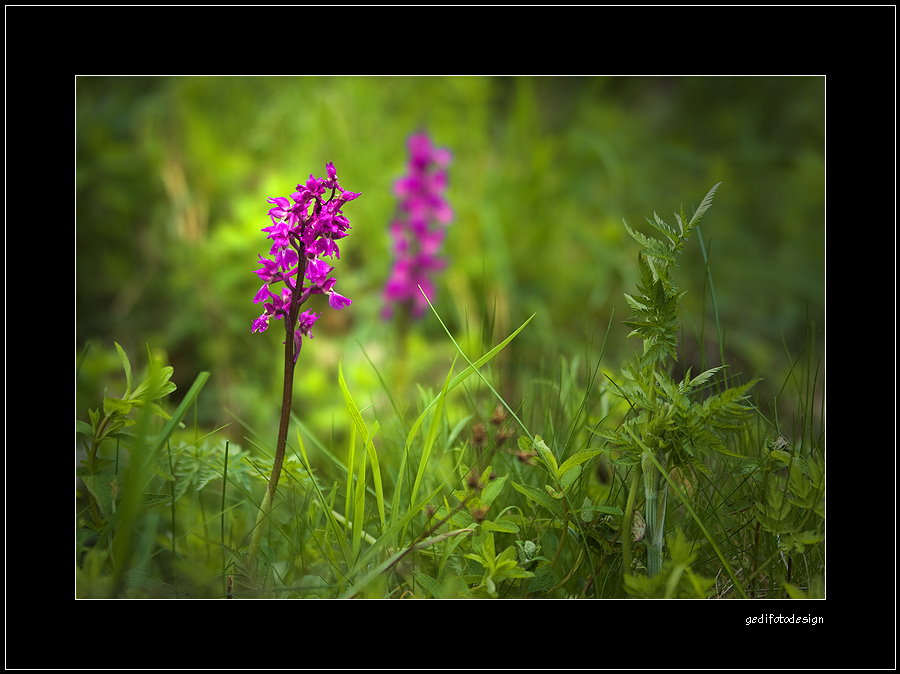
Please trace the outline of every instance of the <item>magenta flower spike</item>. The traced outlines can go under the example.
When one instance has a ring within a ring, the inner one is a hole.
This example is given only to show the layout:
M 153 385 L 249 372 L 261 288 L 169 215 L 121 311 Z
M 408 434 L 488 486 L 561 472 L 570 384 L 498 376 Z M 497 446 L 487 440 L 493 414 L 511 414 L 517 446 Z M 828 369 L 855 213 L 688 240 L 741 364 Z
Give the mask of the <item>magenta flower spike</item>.
M 330 276 L 335 268 L 321 257 L 339 259 L 340 252 L 336 241 L 346 236 L 351 225 L 341 210 L 344 204 L 357 198 L 361 194 L 345 191 L 340 185 L 334 164 L 330 162 L 326 166 L 327 178 L 317 178 L 312 175 L 302 183 L 296 185 L 296 191 L 288 197 L 271 197 L 266 201 L 274 206 L 267 212 L 272 224 L 262 229 L 272 243 L 269 253 L 271 259 L 259 255 L 260 268 L 254 272 L 264 284 L 252 298 L 255 303 L 263 303 L 264 313 L 252 322 L 251 332 L 264 332 L 269 326 L 271 319 L 286 320 L 287 336 L 293 338 L 293 362 L 298 358 L 303 337 L 312 337 L 310 330 L 319 315 L 307 310 L 300 314 L 299 307 L 313 294 L 325 294 L 332 309 L 339 310 L 351 304 L 351 300 L 334 291 L 335 278 Z M 283 283 L 280 289 L 273 292 L 272 286 Z
M 451 157 L 449 150 L 435 147 L 426 133 L 416 133 L 408 139 L 408 174 L 394 182 L 394 191 L 399 201 L 396 215 L 390 226 L 394 261 L 390 276 L 383 290 L 385 305 L 382 311 L 383 318 L 390 318 L 396 309 L 402 307 L 414 317 L 420 317 L 428 306 L 422 291 L 433 301 L 435 287 L 432 274 L 444 268 L 445 262 L 439 257 L 440 247 L 445 237 L 446 228 L 452 220 L 453 213 L 444 195 L 447 185 L 447 170 Z
M 269 513 L 283 464 L 293 396 L 293 378 L 295 366 L 305 338 L 312 339 L 312 328 L 321 315 L 309 310 L 301 312 L 300 308 L 312 294 L 325 294 L 331 309 L 340 310 L 351 304 L 351 300 L 335 291 L 334 267 L 321 257 L 340 259 L 337 240 L 346 237 L 351 225 L 341 210 L 344 204 L 359 197 L 359 193 L 346 192 L 340 185 L 334 165 L 329 162 L 326 166 L 327 178 L 317 178 L 311 175 L 288 197 L 268 198 L 271 225 L 261 229 L 271 241 L 270 258 L 259 256 L 260 268 L 254 271 L 263 284 L 253 297 L 253 303 L 263 304 L 264 312 L 251 322 L 251 333 L 261 333 L 267 330 L 272 320 L 284 320 L 285 329 L 284 376 L 281 413 L 272 470 L 263 503 L 260 509 L 250 548 L 250 556 L 255 556 L 259 548 L 261 533 L 266 527 L 259 526 Z

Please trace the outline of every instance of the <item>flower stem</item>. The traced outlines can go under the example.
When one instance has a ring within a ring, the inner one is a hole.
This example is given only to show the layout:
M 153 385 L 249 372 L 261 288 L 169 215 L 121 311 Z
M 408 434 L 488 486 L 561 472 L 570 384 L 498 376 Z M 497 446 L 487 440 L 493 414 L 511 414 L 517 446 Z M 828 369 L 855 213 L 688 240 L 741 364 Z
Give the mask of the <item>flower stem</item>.
M 295 366 L 293 350 L 294 346 L 293 328 L 289 327 L 286 331 L 282 404 L 280 418 L 279 429 L 273 466 L 267 489 L 268 501 L 273 498 L 279 479 L 284 457 L 293 395 L 293 378 Z M 296 310 L 292 307 L 290 322 L 291 327 L 296 320 Z
M 251 556 L 255 556 L 258 551 L 262 529 L 261 524 L 270 512 L 283 464 L 293 396 L 293 381 L 295 365 L 294 352 L 294 334 L 301 301 L 298 293 L 294 293 L 286 323 L 284 358 L 283 393 L 278 436 L 272 470 L 267 487 L 265 496 L 260 508 L 249 551 Z

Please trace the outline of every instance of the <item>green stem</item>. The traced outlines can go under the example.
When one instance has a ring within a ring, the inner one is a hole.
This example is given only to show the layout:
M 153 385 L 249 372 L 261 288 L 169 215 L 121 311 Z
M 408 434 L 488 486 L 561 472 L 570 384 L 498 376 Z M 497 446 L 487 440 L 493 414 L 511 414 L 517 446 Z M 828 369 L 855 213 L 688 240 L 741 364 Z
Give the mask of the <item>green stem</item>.
M 623 565 L 623 573 L 631 573 L 632 563 L 631 545 L 632 541 L 632 525 L 635 502 L 641 475 L 641 467 L 638 463 L 634 469 L 627 499 L 621 532 L 620 533 L 623 537 L 622 543 Z
M 220 542 L 223 553 L 223 577 L 226 577 L 227 565 L 227 554 L 225 544 L 225 513 L 227 478 L 228 467 L 229 441 L 225 441 L 225 455 L 223 473 L 222 495 L 221 502 L 220 525 Z M 226 579 L 226 586 L 225 593 L 227 597 L 228 591 L 227 586 L 228 584 Z
M 644 468 L 644 481 L 646 505 L 645 510 L 645 537 L 647 552 L 647 570 L 650 577 L 657 575 L 661 571 L 662 563 L 663 536 L 665 525 L 665 512 L 667 497 L 667 485 L 662 482 L 660 472 L 656 470 L 648 459 L 647 464 Z
M 284 368 L 283 381 L 283 393 L 278 436 L 272 470 L 265 495 L 258 516 L 249 550 L 250 556 L 255 556 L 258 551 L 262 528 L 261 524 L 270 512 L 283 464 L 293 396 L 293 380 L 295 367 L 294 350 L 294 335 L 301 303 L 300 281 L 305 273 L 305 265 L 302 275 L 298 275 L 298 279 L 294 288 L 289 314 L 285 320 Z

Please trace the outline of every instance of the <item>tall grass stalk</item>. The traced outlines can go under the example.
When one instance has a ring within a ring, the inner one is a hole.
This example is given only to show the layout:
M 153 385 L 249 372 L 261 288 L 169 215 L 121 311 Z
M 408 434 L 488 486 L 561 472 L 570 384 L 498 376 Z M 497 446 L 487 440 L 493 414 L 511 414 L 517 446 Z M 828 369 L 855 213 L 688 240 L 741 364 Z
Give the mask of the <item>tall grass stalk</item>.
M 228 558 L 225 540 L 226 488 L 227 488 L 228 476 L 229 441 L 226 439 L 223 466 L 222 488 L 220 514 L 220 546 L 223 552 L 223 565 L 222 569 L 223 579 L 225 583 L 225 596 L 227 597 L 229 593 L 227 572 L 228 564 Z

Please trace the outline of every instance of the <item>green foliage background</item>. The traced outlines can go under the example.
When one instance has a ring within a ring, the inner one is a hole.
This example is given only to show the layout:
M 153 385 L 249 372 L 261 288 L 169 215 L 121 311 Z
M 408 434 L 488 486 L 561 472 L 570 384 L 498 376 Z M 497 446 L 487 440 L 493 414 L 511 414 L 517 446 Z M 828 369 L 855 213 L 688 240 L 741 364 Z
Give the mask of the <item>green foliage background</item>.
M 626 338 L 624 293 L 638 283 L 637 251 L 621 220 L 638 229 L 655 208 L 664 219 L 683 204 L 689 213 L 714 183 L 723 182 L 703 229 L 730 363 L 745 378 L 764 377 L 756 392 L 770 398 L 778 393 L 792 360 L 808 345 L 810 325 L 820 353 L 824 321 L 824 77 L 77 77 L 76 351 L 88 350 L 78 374 L 79 411 L 96 404 L 106 377 L 121 377 L 113 341 L 136 354 L 147 344 L 166 353 L 181 395 L 201 370 L 213 373 L 197 411 L 202 425 L 228 424 L 236 439 L 243 435 L 235 419 L 257 428 L 274 428 L 281 388 L 281 323 L 263 335 L 251 335 L 258 253 L 266 253 L 267 196 L 286 196 L 311 173 L 323 176 L 326 162 L 334 162 L 344 187 L 364 195 L 344 209 L 353 226 L 336 267 L 339 290 L 355 301 L 345 312 L 325 311 L 298 365 L 295 409 L 301 418 L 327 433 L 333 414 L 345 414 L 336 381 L 339 358 L 358 401 L 374 396 L 379 384 L 367 359 L 384 368 L 391 360 L 392 327 L 377 317 L 390 263 L 388 224 L 396 204 L 391 184 L 405 172 L 407 136 L 419 129 L 453 152 L 448 197 L 456 213 L 445 243 L 449 266 L 438 283 L 437 307 L 453 332 L 467 337 L 474 353 L 506 336 L 534 312 L 537 316 L 498 361 L 507 391 L 527 386 L 528 376 L 551 372 L 561 358 L 596 353 L 612 319 L 603 366 L 614 370 L 639 344 Z M 700 246 L 691 243 L 676 277 L 684 290 L 684 361 L 693 362 L 702 321 L 711 354 L 717 350 Z M 424 386 L 439 386 L 453 353 L 439 325 L 430 315 L 415 327 L 413 378 Z

